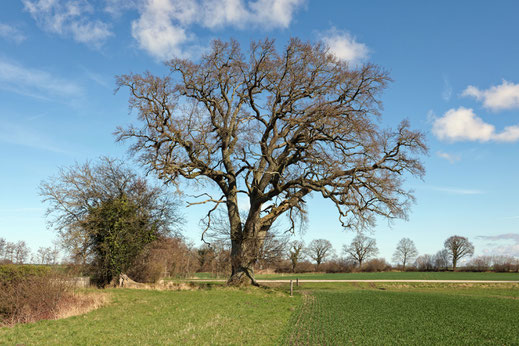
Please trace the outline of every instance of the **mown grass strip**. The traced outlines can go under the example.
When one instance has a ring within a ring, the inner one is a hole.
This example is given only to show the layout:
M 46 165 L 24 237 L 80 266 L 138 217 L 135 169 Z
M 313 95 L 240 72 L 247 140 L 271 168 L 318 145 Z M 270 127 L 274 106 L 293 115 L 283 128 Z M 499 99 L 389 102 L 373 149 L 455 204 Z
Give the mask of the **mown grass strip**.
M 0 328 L 0 344 L 61 344 L 96 344 L 100 345 L 127 344 L 160 344 L 193 345 L 218 344 L 222 345 L 243 344 L 277 344 L 300 297 L 289 297 L 286 293 L 269 289 L 237 289 L 216 288 L 209 290 L 183 291 L 161 291 L 120 289 L 108 290 L 111 296 L 111 304 L 84 315 L 61 320 L 47 321 L 7 328 Z

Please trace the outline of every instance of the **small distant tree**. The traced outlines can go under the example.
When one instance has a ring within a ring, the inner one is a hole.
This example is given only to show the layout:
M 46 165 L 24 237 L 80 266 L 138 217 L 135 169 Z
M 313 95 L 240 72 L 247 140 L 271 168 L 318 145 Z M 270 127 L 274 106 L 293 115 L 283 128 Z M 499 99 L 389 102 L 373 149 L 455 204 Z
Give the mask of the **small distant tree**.
M 415 263 L 415 265 L 419 271 L 430 271 L 434 270 L 433 256 L 432 256 L 428 254 L 424 254 L 416 258 Z
M 360 268 L 362 268 L 362 263 L 366 260 L 377 255 L 378 253 L 378 249 L 376 245 L 376 241 L 374 238 L 370 238 L 366 236 L 361 233 L 359 233 L 353 240 L 350 246 L 344 245 L 343 252 L 358 263 Z
M 266 235 L 258 254 L 257 264 L 258 264 L 260 268 L 265 268 L 276 264 L 282 261 L 287 248 L 287 241 L 286 237 L 282 236 L 272 232 L 266 233 Z
M 5 239 L 0 237 L 0 260 L 4 259 L 5 249 L 7 242 Z
M 464 257 L 471 257 L 474 253 L 474 247 L 472 243 L 465 237 L 455 235 L 448 238 L 444 243 L 445 250 L 447 250 L 450 258 L 452 261 L 452 265 L 453 271 L 455 271 L 459 260 Z
M 29 257 L 31 252 L 25 241 L 18 241 L 14 246 L 14 258 L 13 262 L 17 263 L 18 264 L 22 264 L 26 263 Z
M 316 268 L 318 269 L 321 263 L 326 260 L 326 258 L 330 256 L 333 251 L 333 247 L 330 241 L 323 239 L 315 239 L 310 242 L 307 248 L 307 252 L 310 258 L 312 258 L 316 263 Z
M 33 258 L 33 262 L 40 264 L 47 265 L 57 264 L 59 254 L 59 250 L 55 247 L 39 247 L 35 254 Z
M 405 271 L 406 267 L 406 264 L 414 260 L 418 254 L 415 244 L 411 239 L 407 238 L 402 238 L 397 245 L 397 247 L 393 255 L 393 261 L 398 263 L 402 263 L 403 270 Z
M 434 255 L 432 259 L 434 266 L 436 270 L 447 270 L 449 265 L 449 254 L 447 250 L 444 249 L 439 251 Z
M 304 242 L 295 240 L 296 241 L 291 242 L 288 253 L 292 268 L 292 272 L 295 272 L 297 265 L 301 260 L 304 256 Z

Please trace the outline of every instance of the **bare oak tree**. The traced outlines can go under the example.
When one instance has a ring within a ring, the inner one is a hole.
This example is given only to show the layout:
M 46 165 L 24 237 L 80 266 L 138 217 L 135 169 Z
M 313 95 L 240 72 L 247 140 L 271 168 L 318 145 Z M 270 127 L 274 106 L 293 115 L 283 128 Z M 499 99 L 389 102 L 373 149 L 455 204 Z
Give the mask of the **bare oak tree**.
M 202 184 L 212 183 L 219 191 L 217 195 L 197 200 L 192 203 L 212 203 L 207 219 L 220 205 L 225 208 L 230 227 L 232 273 L 228 283 L 234 285 L 249 283 L 256 284 L 252 268 L 265 235 L 280 216 L 286 215 L 294 231 L 297 221 L 305 217 L 305 201 L 313 191 L 335 203 L 343 227 L 364 227 L 374 225 L 376 215 L 391 218 L 405 218 L 413 195 L 402 187 L 404 173 L 421 176 L 424 170 L 417 156 L 426 151 L 423 134 L 410 130 L 407 122 L 402 122 L 396 130 L 382 130 L 377 125 L 381 103 L 379 96 L 390 80 L 386 72 L 371 63 L 357 67 L 335 58 L 322 44 L 304 43 L 294 38 L 278 53 L 272 40 L 253 42 L 246 57 L 236 42 L 213 41 L 212 49 L 197 62 L 183 59 L 174 59 L 166 63 L 171 73 L 162 78 L 149 73 L 118 76 L 118 87 L 128 87 L 130 94 L 129 106 L 138 113 L 142 126 L 117 129 L 118 140 L 132 140 L 131 151 L 140 157 L 142 163 L 166 182 L 178 185 L 183 179 Z M 240 217 L 239 202 L 243 198 L 251 205 L 245 218 Z
M 312 258 L 316 263 L 318 268 L 323 261 L 332 254 L 333 250 L 333 246 L 332 246 L 331 242 L 325 239 L 315 239 L 310 242 L 307 248 L 307 252 L 310 258 Z
M 474 253 L 474 247 L 472 243 L 465 237 L 455 235 L 448 238 L 444 243 L 444 247 L 448 252 L 450 258 L 452 261 L 453 272 L 454 270 L 455 272 L 458 261 L 462 258 L 468 256 L 472 256 Z
M 378 249 L 376 245 L 376 241 L 374 238 L 370 238 L 361 233 L 359 233 L 352 241 L 352 243 L 348 246 L 344 244 L 343 251 L 344 253 L 354 260 L 359 263 L 359 268 L 362 268 L 362 263 L 366 260 L 377 255 L 378 253 Z
M 395 262 L 402 263 L 403 270 L 405 271 L 406 267 L 406 264 L 413 260 L 419 254 L 414 243 L 411 239 L 407 238 L 402 238 L 397 245 L 397 247 L 393 255 L 393 261 Z

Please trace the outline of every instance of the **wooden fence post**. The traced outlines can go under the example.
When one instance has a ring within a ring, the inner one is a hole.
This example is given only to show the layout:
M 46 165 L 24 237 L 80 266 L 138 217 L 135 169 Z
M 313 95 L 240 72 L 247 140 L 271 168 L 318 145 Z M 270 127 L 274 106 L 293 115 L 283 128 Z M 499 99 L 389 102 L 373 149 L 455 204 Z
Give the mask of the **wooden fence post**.
M 299 287 L 299 281 L 297 277 L 296 280 L 296 286 Z
M 290 296 L 293 296 L 293 280 L 290 280 Z

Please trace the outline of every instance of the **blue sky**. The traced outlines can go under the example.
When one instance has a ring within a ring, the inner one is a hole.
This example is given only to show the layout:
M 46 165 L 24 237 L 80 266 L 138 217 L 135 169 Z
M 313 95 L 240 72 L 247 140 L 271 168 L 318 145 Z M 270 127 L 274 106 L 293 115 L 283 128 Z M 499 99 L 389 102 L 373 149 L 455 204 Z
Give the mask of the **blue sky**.
M 516 1 L 437 1 L 428 3 L 413 1 L 375 1 L 365 2 L 290 0 L 221 1 L 201 0 L 74 0 L 5 0 L 0 5 L 0 235 L 10 241 L 26 240 L 32 248 L 51 245 L 55 233 L 46 227 L 45 208 L 38 194 L 38 183 L 57 172 L 57 168 L 105 155 L 125 157 L 127 147 L 114 141 L 113 130 L 134 120 L 128 113 L 127 93 L 122 91 L 114 95 L 114 75 L 148 71 L 164 75 L 167 71 L 161 62 L 176 55 L 196 59 L 208 48 L 210 40 L 236 38 L 246 49 L 251 39 L 274 38 L 281 47 L 291 36 L 313 41 L 321 40 L 340 58 L 355 63 L 373 62 L 388 70 L 394 80 L 382 96 L 384 106 L 382 126 L 396 126 L 401 119 L 408 118 L 412 127 L 426 132 L 430 153 L 424 160 L 427 171 L 424 180 L 409 179 L 407 185 L 416 191 L 417 202 L 413 207 L 408 221 L 397 221 L 390 227 L 381 219 L 374 232 L 382 256 L 390 259 L 398 240 L 406 236 L 414 240 L 420 253 L 434 253 L 442 248 L 444 239 L 455 234 L 466 236 L 474 243 L 477 255 L 492 254 L 519 255 L 519 122 L 519 53 L 517 16 L 519 5 Z M 341 230 L 335 210 L 329 202 L 316 197 L 309 201 L 309 222 L 307 231 L 301 237 L 307 242 L 316 238 L 328 238 L 338 251 L 354 237 L 354 233 Z M 204 207 L 186 209 L 186 236 L 197 243 L 200 233 L 197 220 L 203 215 Z

